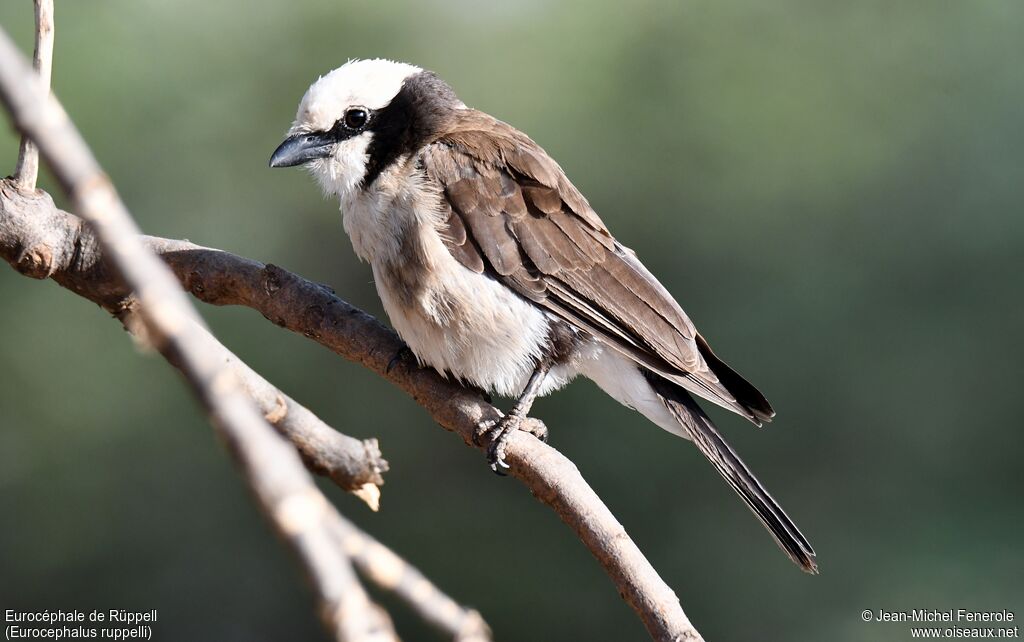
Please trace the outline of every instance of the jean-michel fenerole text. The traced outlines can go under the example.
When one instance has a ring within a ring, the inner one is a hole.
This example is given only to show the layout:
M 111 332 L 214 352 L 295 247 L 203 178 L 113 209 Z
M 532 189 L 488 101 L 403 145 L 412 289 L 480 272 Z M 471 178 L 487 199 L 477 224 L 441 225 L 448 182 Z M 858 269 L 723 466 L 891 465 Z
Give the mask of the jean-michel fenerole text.
M 879 609 L 873 612 L 874 620 L 878 622 L 997 622 L 1012 622 L 1016 619 L 1014 612 L 1005 609 L 993 611 L 977 611 L 965 609 L 950 609 L 946 610 L 924 609 L 916 609 L 900 611 L 894 611 Z

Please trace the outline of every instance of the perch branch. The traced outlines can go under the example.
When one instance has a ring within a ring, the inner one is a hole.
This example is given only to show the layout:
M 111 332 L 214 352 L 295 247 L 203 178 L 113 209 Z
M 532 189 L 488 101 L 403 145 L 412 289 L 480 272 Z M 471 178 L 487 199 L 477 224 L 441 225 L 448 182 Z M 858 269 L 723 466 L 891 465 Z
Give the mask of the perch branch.
M 205 350 L 197 328 L 205 327 L 169 269 L 143 245 L 136 224 L 67 115 L 30 68 L 5 32 L 0 31 L 0 96 L 19 129 L 36 144 L 84 220 L 92 225 L 104 254 L 109 257 L 128 286 L 136 293 L 137 303 L 123 313 L 137 318 L 148 343 L 176 361 L 241 467 L 264 513 L 303 563 L 320 601 L 322 619 L 337 641 L 398 640 L 386 613 L 370 601 L 356 579 L 348 558 L 333 539 L 331 527 L 340 517 L 316 487 L 291 445 L 270 427 L 246 393 L 234 371 Z
M 44 87 L 49 88 L 51 79 L 54 39 L 53 0 L 34 0 L 35 32 L 35 45 L 33 59 L 33 67 L 39 77 L 39 81 Z M 23 136 L 20 143 L 18 159 L 14 174 L 14 180 L 21 190 L 30 191 L 35 190 L 39 166 L 39 156 L 38 149 L 27 136 Z

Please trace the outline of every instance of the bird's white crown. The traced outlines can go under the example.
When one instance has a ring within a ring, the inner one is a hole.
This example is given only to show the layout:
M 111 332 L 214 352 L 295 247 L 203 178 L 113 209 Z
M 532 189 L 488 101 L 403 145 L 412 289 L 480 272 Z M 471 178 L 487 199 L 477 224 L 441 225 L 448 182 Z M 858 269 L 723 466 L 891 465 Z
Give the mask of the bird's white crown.
M 383 59 L 353 60 L 321 77 L 311 85 L 301 100 L 292 129 L 292 133 L 329 130 L 349 107 L 358 106 L 372 110 L 384 108 L 397 95 L 406 79 L 422 71 L 419 67 L 404 63 Z

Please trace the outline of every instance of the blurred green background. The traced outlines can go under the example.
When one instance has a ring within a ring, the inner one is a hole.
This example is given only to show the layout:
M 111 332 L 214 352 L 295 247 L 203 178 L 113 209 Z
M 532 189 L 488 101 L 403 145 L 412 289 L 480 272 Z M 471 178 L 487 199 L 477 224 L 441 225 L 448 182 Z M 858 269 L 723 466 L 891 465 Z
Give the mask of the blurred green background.
M 382 316 L 368 268 L 354 259 L 334 202 L 324 200 L 303 171 L 270 171 L 266 165 L 309 82 L 352 57 L 391 57 L 436 70 L 471 104 L 524 129 L 559 161 L 621 240 L 635 250 L 681 302 L 723 356 L 764 390 L 780 414 L 764 431 L 712 409 L 725 433 L 817 547 L 822 574 L 813 578 L 798 572 L 697 452 L 581 382 L 538 403 L 535 410 L 680 598 L 707 640 L 909 640 L 908 625 L 861 623 L 862 609 L 960 608 L 1024 610 L 1024 427 L 1021 416 L 1024 237 L 1024 4 L 1016 0 L 968 2 L 607 2 L 437 3 L 94 0 L 58 3 L 54 87 L 146 232 L 215 246 L 283 266 L 333 287 L 347 300 Z M 120 327 L 90 302 L 0 269 L 0 602 L 3 608 L 157 608 L 160 640 L 325 640 L 300 571 L 256 511 L 231 464 L 176 374 L 158 358 L 138 354 Z M 342 511 L 415 564 L 459 600 L 479 608 L 502 640 L 642 640 L 644 631 L 582 544 L 517 482 L 490 474 L 481 455 L 461 445 L 396 388 L 247 309 L 201 309 L 223 341 L 263 374 L 345 433 L 378 437 L 391 466 L 379 515 L 324 483 Z M 29 52 L 32 37 L 31 1 L 3 0 L 0 22 Z M 438 639 L 400 606 L 384 598 L 406 639 Z M 0 158 L 13 169 L 18 140 L 7 126 L 0 134 Z

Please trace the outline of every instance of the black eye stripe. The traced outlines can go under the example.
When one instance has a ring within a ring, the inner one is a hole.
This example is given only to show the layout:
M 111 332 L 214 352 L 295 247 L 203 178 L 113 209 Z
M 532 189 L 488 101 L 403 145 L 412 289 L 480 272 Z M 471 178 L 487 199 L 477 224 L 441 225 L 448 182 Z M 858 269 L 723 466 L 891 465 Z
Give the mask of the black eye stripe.
M 375 120 L 376 111 L 357 106 L 349 108 L 333 125 L 330 129 L 323 131 L 320 135 L 330 138 L 337 142 L 341 142 L 357 136 L 367 129 L 370 124 Z

